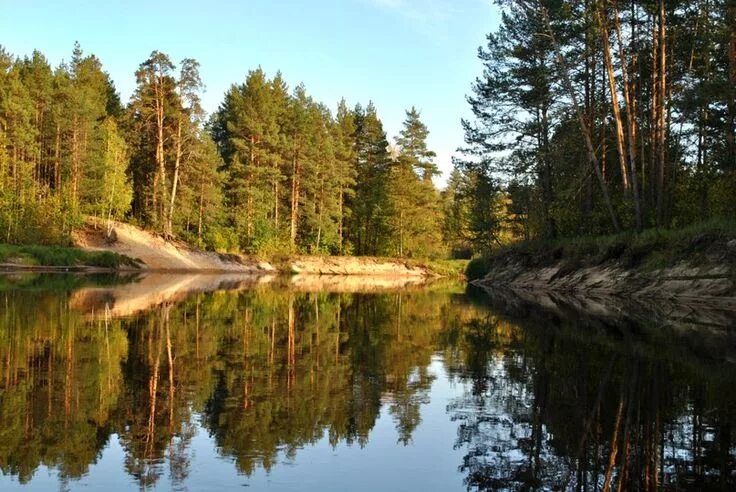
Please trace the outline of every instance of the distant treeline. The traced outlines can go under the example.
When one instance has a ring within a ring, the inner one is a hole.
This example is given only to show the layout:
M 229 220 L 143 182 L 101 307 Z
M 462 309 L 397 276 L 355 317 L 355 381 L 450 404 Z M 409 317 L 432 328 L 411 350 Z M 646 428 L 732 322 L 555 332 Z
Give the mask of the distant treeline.
M 128 104 L 123 103 L 98 57 L 84 54 L 77 44 L 69 61 L 53 69 L 39 51 L 26 58 L 15 58 L 0 49 L 0 242 L 54 244 L 67 243 L 73 230 L 83 225 L 85 216 L 131 221 L 149 229 L 211 249 L 263 254 L 287 252 L 413 256 L 443 256 L 446 248 L 442 239 L 442 200 L 431 179 L 439 173 L 426 143 L 428 131 L 415 108 L 407 111 L 405 125 L 392 148 L 373 104 L 351 108 L 342 100 L 335 114 L 309 96 L 302 84 L 291 90 L 279 73 L 269 79 L 261 69 L 250 71 L 242 84 L 232 85 L 216 113 L 207 117 L 199 102 L 203 87 L 197 61 L 185 58 L 177 67 L 166 54 L 155 52 L 136 70 L 136 89 Z
M 523 238 L 545 238 L 603 234 L 654 227 L 678 227 L 710 218 L 734 219 L 736 213 L 736 2 L 730 0 L 588 0 L 573 2 L 530 0 L 498 0 L 502 15 L 500 27 L 488 36 L 487 45 L 478 50 L 484 73 L 476 79 L 468 99 L 475 117 L 463 122 L 467 142 L 449 183 L 448 194 L 461 196 L 455 202 L 458 237 L 477 237 L 476 245 L 491 247 L 509 230 Z M 496 212 L 508 208 L 510 214 Z

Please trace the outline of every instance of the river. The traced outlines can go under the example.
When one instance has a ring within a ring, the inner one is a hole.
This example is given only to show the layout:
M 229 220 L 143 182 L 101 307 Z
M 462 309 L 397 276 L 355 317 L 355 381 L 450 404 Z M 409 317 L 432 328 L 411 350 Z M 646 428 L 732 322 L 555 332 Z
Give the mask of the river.
M 515 294 L 466 290 L 463 285 L 445 281 L 424 285 L 396 280 L 316 278 L 297 279 L 158 275 L 132 277 L 59 275 L 0 275 L 0 490 L 214 490 L 377 491 L 554 490 L 733 490 L 736 486 L 736 314 L 715 310 L 702 315 L 693 307 L 649 308 L 553 298 L 525 299 Z

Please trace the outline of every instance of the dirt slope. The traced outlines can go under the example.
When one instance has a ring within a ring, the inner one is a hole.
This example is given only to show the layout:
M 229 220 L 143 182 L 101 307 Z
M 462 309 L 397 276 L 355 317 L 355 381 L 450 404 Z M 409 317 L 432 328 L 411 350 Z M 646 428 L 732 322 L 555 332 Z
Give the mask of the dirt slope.
M 282 258 L 273 264 L 245 256 L 221 254 L 196 250 L 181 242 L 168 241 L 157 235 L 128 224 L 118 222 L 114 224 L 114 242 L 105 237 L 105 227 L 91 218 L 87 226 L 73 237 L 75 246 L 85 250 L 98 251 L 111 251 L 142 261 L 142 269 L 165 272 L 240 273 L 261 274 L 280 273 L 331 276 L 341 276 L 404 277 L 418 279 L 437 276 L 427 267 L 408 264 L 399 260 L 362 257 L 292 257 Z
M 114 223 L 116 242 L 106 240 L 103 227 L 90 220 L 88 226 L 74 235 L 75 246 L 87 250 L 105 250 L 125 255 L 143 262 L 142 268 L 160 271 L 203 271 L 267 273 L 275 270 L 271 265 L 242 257 L 195 250 L 182 243 L 169 241 L 134 226 L 118 222 Z
M 612 295 L 643 299 L 681 299 L 722 300 L 736 304 L 736 240 L 722 237 L 696 237 L 691 240 L 687 248 L 658 268 L 647 268 L 629 259 L 615 258 L 600 261 L 593 258 L 569 260 L 549 258 L 542 259 L 512 252 L 494 259 L 489 272 L 486 277 L 473 283 L 485 287 L 499 287 L 506 286 L 519 289 L 607 296 Z

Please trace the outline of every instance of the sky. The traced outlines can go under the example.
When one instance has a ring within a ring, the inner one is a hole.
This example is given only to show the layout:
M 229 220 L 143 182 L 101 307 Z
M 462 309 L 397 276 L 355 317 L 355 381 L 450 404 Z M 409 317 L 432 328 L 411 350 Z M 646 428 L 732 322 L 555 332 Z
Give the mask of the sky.
M 270 76 L 280 69 L 291 88 L 303 81 L 310 95 L 334 109 L 343 96 L 350 105 L 374 101 L 391 142 L 401 128 L 405 109 L 415 106 L 430 130 L 429 147 L 437 153 L 437 163 L 445 174 L 439 181 L 441 185 L 452 167 L 451 156 L 463 142 L 460 119 L 470 112 L 464 98 L 482 68 L 476 54 L 487 32 L 494 30 L 500 17 L 489 0 L 95 0 L 0 0 L 0 45 L 16 56 L 30 55 L 35 48 L 43 52 L 53 66 L 70 58 L 74 41 L 79 41 L 85 53 L 95 53 L 114 81 L 125 103 L 134 89 L 136 68 L 154 49 L 166 53 L 176 62 L 189 57 L 200 61 L 200 73 L 207 88 L 202 101 L 208 113 L 216 110 L 230 84 L 243 82 L 248 71 L 260 66 Z

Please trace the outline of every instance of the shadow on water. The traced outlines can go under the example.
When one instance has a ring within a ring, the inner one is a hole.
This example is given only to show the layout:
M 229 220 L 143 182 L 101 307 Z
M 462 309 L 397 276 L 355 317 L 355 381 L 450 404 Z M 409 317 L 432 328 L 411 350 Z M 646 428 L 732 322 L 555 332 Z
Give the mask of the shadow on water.
M 0 295 L 0 486 L 42 481 L 41 467 L 53 470 L 61 483 L 93 482 L 95 465 L 105 458 L 114 441 L 123 453 L 114 479 L 133 488 L 164 485 L 195 487 L 201 455 L 226 456 L 232 463 L 232 476 L 221 477 L 229 487 L 241 486 L 243 475 L 256 481 L 262 472 L 277 473 L 285 462 L 297 462 L 305 449 L 320 445 L 357 447 L 368 457 L 375 443 L 412 449 L 422 428 L 451 430 L 445 456 L 458 462 L 445 472 L 456 490 L 730 490 L 736 487 L 736 409 L 733 319 L 721 311 L 693 313 L 691 309 L 658 306 L 658 310 L 597 300 L 538 298 L 507 292 L 462 291 L 453 285 L 336 286 L 333 278 L 326 282 L 171 276 L 145 279 L 66 279 L 4 280 Z M 421 465 L 439 470 L 435 463 L 414 463 L 408 454 L 405 473 L 384 486 L 385 490 L 411 488 L 423 478 L 411 472 Z M 375 432 L 382 415 L 391 421 L 393 436 Z M 432 401 L 445 402 L 445 412 L 425 412 Z M 338 473 L 331 465 L 309 462 L 323 474 Z M 381 469 L 363 469 L 361 473 L 380 478 Z M 367 462 L 381 467 L 381 456 Z
M 468 488 L 484 490 L 538 488 L 564 490 L 733 490 L 736 485 L 736 442 L 733 431 L 736 420 L 736 383 L 734 314 L 715 306 L 686 306 L 659 302 L 651 306 L 618 299 L 582 299 L 544 293 L 470 290 L 469 297 L 491 307 L 487 320 L 465 325 L 464 355 L 450 372 L 468 380 L 470 390 L 450 406 L 450 412 L 460 424 L 457 445 L 469 449 L 463 464 Z

